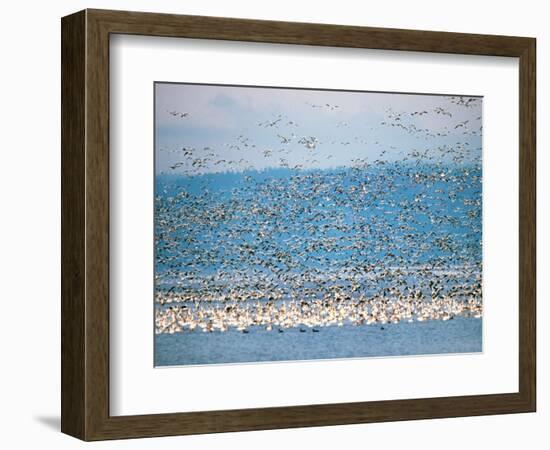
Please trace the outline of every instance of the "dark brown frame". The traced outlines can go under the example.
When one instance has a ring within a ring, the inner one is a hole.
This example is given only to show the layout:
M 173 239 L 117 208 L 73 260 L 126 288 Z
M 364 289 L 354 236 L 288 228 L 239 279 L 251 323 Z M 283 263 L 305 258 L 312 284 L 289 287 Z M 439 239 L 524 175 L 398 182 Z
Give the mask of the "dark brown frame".
M 95 440 L 253 430 L 525 412 L 536 410 L 536 143 L 535 104 L 536 40 L 532 38 L 344 26 L 99 10 L 85 10 L 62 18 L 62 406 L 61 428 L 63 432 L 85 440 Z M 519 392 L 501 394 L 299 406 L 132 416 L 109 416 L 109 54 L 109 35 L 115 33 L 141 35 L 393 50 L 518 57 L 520 86 L 519 193 Z

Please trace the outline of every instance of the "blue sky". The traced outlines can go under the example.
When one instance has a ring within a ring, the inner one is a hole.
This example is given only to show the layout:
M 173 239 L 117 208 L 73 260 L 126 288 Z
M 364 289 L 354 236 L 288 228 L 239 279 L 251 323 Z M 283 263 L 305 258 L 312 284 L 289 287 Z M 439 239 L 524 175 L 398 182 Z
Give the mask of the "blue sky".
M 481 160 L 482 98 L 429 95 L 333 91 L 187 84 L 155 83 L 155 156 L 157 173 L 176 173 L 197 174 L 211 172 L 258 170 L 274 167 L 289 167 L 298 169 L 325 168 L 354 165 L 359 161 L 371 163 L 377 160 L 395 161 L 427 150 L 437 161 L 447 149 L 446 156 L 464 154 L 464 161 Z

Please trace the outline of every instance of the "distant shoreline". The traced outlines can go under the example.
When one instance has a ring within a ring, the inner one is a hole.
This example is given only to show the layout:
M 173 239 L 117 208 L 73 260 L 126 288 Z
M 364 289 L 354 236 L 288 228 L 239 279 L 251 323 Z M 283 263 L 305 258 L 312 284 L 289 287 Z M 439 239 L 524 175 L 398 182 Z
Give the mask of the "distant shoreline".
M 155 172 L 155 180 L 160 182 L 159 178 L 174 179 L 179 178 L 198 179 L 210 176 L 232 176 L 237 177 L 250 176 L 284 177 L 290 174 L 300 174 L 304 175 L 313 174 L 321 172 L 336 172 L 354 170 L 361 170 L 365 172 L 372 171 L 379 171 L 389 167 L 404 167 L 420 171 L 429 171 L 435 169 L 440 169 L 443 167 L 460 170 L 478 170 L 481 174 L 482 166 L 480 161 L 469 161 L 461 163 L 449 162 L 440 165 L 431 163 L 424 163 L 420 165 L 413 162 L 405 162 L 397 160 L 380 163 L 369 162 L 358 165 L 360 166 L 341 165 L 313 168 L 302 168 L 298 169 L 289 167 L 273 166 L 269 166 L 259 169 L 205 171 L 201 173 L 191 173 L 175 170 Z

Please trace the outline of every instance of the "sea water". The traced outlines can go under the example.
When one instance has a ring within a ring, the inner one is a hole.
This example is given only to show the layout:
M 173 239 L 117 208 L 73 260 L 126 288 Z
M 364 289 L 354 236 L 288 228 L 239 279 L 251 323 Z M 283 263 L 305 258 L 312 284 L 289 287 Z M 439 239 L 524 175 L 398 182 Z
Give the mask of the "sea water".
M 155 295 L 157 312 L 177 304 L 199 314 L 203 307 L 223 311 L 227 304 L 242 308 L 269 302 L 276 307 L 283 303 L 326 299 L 335 292 L 352 302 L 366 297 L 389 298 L 397 292 L 418 293 L 428 303 L 435 284 L 441 288 L 437 295 L 451 295 L 459 301 L 480 300 L 482 250 L 481 245 L 481 169 L 479 165 L 427 164 L 389 162 L 368 167 L 344 167 L 321 170 L 275 169 L 195 175 L 157 175 L 155 191 Z M 291 327 L 250 326 L 245 329 L 209 330 L 183 328 L 175 333 L 160 333 L 155 336 L 155 362 L 156 366 L 197 364 L 319 359 L 447 353 L 478 352 L 482 349 L 481 317 L 451 317 L 450 320 L 439 320 L 362 324 L 345 321 L 337 326 L 308 326 L 298 323 Z

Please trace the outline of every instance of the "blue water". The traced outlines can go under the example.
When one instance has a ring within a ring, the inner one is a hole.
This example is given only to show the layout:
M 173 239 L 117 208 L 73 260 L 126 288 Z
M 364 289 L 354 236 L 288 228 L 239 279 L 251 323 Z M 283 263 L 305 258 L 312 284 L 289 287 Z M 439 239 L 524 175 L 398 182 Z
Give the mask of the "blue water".
M 417 355 L 456 353 L 473 353 L 482 351 L 482 320 L 473 318 L 457 318 L 453 320 L 390 324 L 379 326 L 350 326 L 321 328 L 316 334 L 310 329 L 301 333 L 299 328 L 287 329 L 282 333 L 253 328 L 246 334 L 236 331 L 207 333 L 197 332 L 186 332 L 174 334 L 164 334 L 155 336 L 155 366 L 186 365 L 194 365 L 214 363 L 233 363 L 322 359 Z
M 165 175 L 157 175 L 156 222 L 156 271 L 159 289 L 173 287 L 172 273 L 206 275 L 221 271 L 272 275 L 273 269 L 287 272 L 328 269 L 334 271 L 352 266 L 407 267 L 430 264 L 446 267 L 481 264 L 481 175 L 479 167 L 439 167 L 392 164 L 385 167 L 359 171 L 351 168 L 309 172 L 278 169 L 264 172 L 208 174 L 190 177 Z M 168 234 L 167 227 L 176 228 Z
M 238 294 L 237 307 L 245 306 L 249 297 L 255 302 L 320 299 L 337 290 L 354 299 L 362 296 L 385 295 L 393 288 L 406 295 L 418 291 L 429 297 L 434 290 L 462 301 L 480 296 L 482 251 L 481 165 L 426 164 L 395 162 L 360 168 L 352 167 L 321 170 L 276 169 L 257 171 L 195 175 L 157 175 L 155 205 L 155 291 L 157 299 L 180 294 L 191 310 L 226 305 L 228 296 Z M 453 320 L 406 323 L 379 325 L 328 327 L 316 331 L 299 332 L 299 327 L 287 329 L 282 333 L 252 327 L 247 334 L 231 329 L 225 332 L 205 333 L 187 330 L 173 334 L 162 334 L 155 337 L 155 362 L 156 366 L 194 364 L 473 352 L 481 351 L 481 319 L 457 317 Z M 168 306 L 156 304 L 159 310 Z

